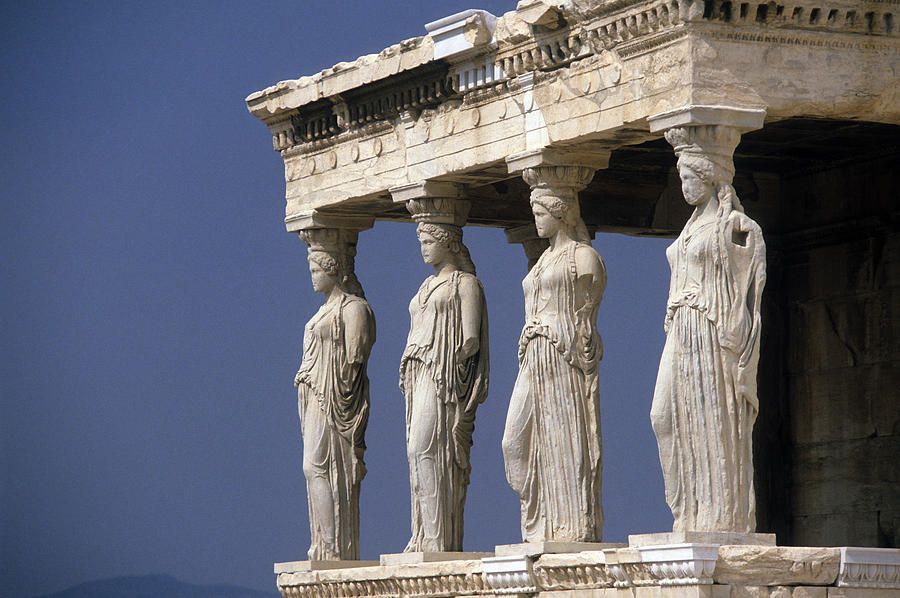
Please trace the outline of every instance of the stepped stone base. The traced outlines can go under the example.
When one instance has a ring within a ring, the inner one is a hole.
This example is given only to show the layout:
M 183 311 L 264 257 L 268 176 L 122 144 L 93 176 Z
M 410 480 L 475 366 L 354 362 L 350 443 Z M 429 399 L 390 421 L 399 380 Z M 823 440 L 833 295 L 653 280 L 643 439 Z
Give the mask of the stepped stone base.
M 588 550 L 535 553 L 520 549 L 518 554 L 478 557 L 479 553 L 409 553 L 405 555 L 383 555 L 381 561 L 305 561 L 275 564 L 278 588 L 284 598 L 434 598 L 514 595 L 541 598 L 900 598 L 900 549 L 837 547 L 781 547 L 763 543 L 767 538 L 757 538 L 758 544 L 718 544 L 710 535 L 687 535 L 671 538 L 677 540 L 708 540 L 703 542 L 678 542 L 670 544 L 645 544 L 646 537 L 637 536 L 631 545 L 590 544 Z M 391 559 L 408 555 L 405 563 Z M 735 539 L 720 537 L 723 542 Z
M 625 543 L 566 542 L 550 541 L 530 542 L 506 545 L 499 545 L 495 547 L 495 556 L 535 556 L 543 554 L 570 553 L 575 552 L 600 551 L 605 549 L 625 547 Z
M 305 561 L 298 561 L 278 563 L 274 563 L 274 571 L 277 576 L 282 573 L 305 572 L 352 568 L 376 566 L 381 564 L 377 561 L 353 560 L 339 560 L 335 561 L 317 560 L 309 560 Z
M 380 555 L 380 565 L 399 565 L 460 560 L 472 560 L 495 556 L 493 553 L 485 552 L 406 552 L 404 553 L 386 554 Z
M 776 534 L 759 533 L 713 532 L 681 531 L 679 532 L 670 532 L 632 535 L 628 536 L 628 545 L 632 547 L 639 547 L 657 545 L 692 543 L 704 543 L 722 545 L 757 545 L 776 546 Z

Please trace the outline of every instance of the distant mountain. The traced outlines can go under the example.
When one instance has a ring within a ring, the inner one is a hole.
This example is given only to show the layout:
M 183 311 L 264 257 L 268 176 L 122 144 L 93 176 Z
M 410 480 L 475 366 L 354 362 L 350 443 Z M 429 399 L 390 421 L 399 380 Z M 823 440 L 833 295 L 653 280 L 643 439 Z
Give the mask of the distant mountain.
M 36 598 L 278 598 L 279 594 L 276 590 L 265 592 L 229 585 L 197 585 L 184 583 L 165 575 L 148 575 L 146 576 L 120 577 L 93 581 L 81 584 L 56 593 L 41 596 Z

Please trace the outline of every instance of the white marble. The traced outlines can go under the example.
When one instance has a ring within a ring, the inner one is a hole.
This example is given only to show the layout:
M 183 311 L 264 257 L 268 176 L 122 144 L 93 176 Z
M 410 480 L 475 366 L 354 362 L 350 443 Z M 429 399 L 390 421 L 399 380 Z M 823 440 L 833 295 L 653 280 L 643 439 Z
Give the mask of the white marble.
M 791 584 L 798 585 L 831 585 L 837 577 L 840 558 L 840 548 L 779 546 L 725 545 L 718 548 L 719 559 L 716 567 L 715 576 L 717 583 L 753 584 L 764 578 L 771 585 Z
M 400 368 L 400 387 L 406 399 L 407 454 L 410 468 L 411 502 L 411 538 L 405 550 L 413 552 L 462 551 L 465 500 L 471 468 L 469 457 L 477 407 L 487 396 L 489 378 L 488 323 L 484 294 L 468 251 L 462 241 L 465 203 L 452 199 L 421 199 L 406 202 L 415 220 L 423 261 L 435 271 L 423 283 L 409 305 L 411 325 Z M 455 224 L 445 222 L 458 216 Z
M 359 496 L 361 482 L 366 472 L 363 456 L 365 448 L 364 436 L 369 414 L 369 384 L 365 366 L 375 338 L 375 319 L 353 270 L 356 231 L 341 229 L 310 229 L 300 234 L 309 247 L 309 266 L 314 290 L 325 295 L 326 300 L 305 326 L 302 362 L 293 382 L 298 389 L 298 403 L 303 441 L 303 470 L 307 483 L 311 544 L 308 554 L 311 561 L 350 561 L 359 559 Z
M 533 557 L 545 554 L 555 554 L 588 552 L 619 548 L 627 546 L 623 543 L 595 542 L 540 541 L 503 545 L 497 545 L 494 552 L 498 556 L 529 556 Z
M 776 546 L 776 534 L 764 533 L 707 532 L 687 531 L 678 532 L 671 532 L 628 535 L 628 545 L 632 547 L 639 547 L 657 545 L 692 543 L 726 545 L 749 545 Z
M 486 552 L 460 552 L 456 551 L 432 552 L 418 551 L 416 552 L 406 552 L 380 555 L 380 564 L 384 566 L 403 565 L 444 562 L 445 561 L 476 560 L 494 556 L 494 553 Z
M 281 574 L 287 574 L 300 572 L 323 571 L 327 570 L 344 569 L 379 566 L 380 561 L 352 560 L 313 560 L 311 561 L 297 561 L 277 563 L 274 564 L 274 572 L 276 575 Z
M 549 239 L 549 245 L 524 280 L 526 320 L 519 341 L 519 372 L 511 397 L 502 444 L 508 482 L 520 497 L 522 538 L 524 542 L 555 541 L 585 542 L 600 541 L 602 534 L 601 479 L 602 457 L 597 370 L 603 347 L 596 326 L 597 312 L 606 283 L 606 272 L 601 258 L 591 246 L 580 212 L 577 193 L 590 180 L 594 170 L 579 166 L 549 166 L 524 169 L 523 177 L 532 187 L 531 203 L 538 237 Z
M 647 546 L 638 549 L 642 562 L 649 564 L 648 569 L 651 576 L 658 581 L 660 586 L 680 585 L 713 584 L 713 575 L 718 557 L 718 545 L 710 544 L 687 543 L 682 544 Z
M 491 41 L 497 18 L 492 14 L 483 10 L 469 9 L 424 25 L 434 44 L 434 60 L 458 55 L 485 45 Z
M 860 588 L 900 589 L 900 549 L 888 548 L 842 547 L 840 551 L 840 565 L 836 585 L 843 587 Z
M 657 439 L 667 498 L 674 520 L 673 531 L 754 532 L 756 524 L 752 452 L 752 430 L 758 412 L 757 377 L 761 323 L 760 303 L 765 281 L 765 243 L 759 226 L 746 215 L 731 183 L 734 173 L 732 154 L 741 136 L 737 128 L 720 125 L 702 125 L 671 128 L 664 134 L 676 151 L 684 198 L 695 209 L 677 240 L 666 251 L 672 272 L 665 322 L 666 338 L 651 409 L 651 422 Z
M 537 583 L 533 569 L 533 560 L 526 556 L 498 556 L 483 559 L 484 575 L 486 585 L 497 594 L 514 594 L 533 593 L 537 591 Z
M 445 598 L 449 596 L 500 595 L 534 595 L 559 598 L 612 598 L 624 596 L 643 598 L 893 598 L 900 596 L 897 568 L 900 564 L 900 549 L 788 547 L 685 543 L 667 546 L 629 547 L 555 554 L 472 557 L 473 553 L 453 554 L 445 561 L 445 554 L 401 554 L 389 563 L 383 557 L 381 565 L 357 566 L 340 562 L 311 567 L 305 562 L 276 564 L 278 588 L 284 598 L 374 598 L 389 596 L 416 596 L 422 598 Z M 843 572 L 838 576 L 839 560 Z

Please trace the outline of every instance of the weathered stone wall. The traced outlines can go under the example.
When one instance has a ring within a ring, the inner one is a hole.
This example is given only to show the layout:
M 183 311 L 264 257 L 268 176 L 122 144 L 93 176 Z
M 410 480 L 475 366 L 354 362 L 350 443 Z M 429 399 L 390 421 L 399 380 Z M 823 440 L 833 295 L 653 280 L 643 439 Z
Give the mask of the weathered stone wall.
M 769 518 L 769 527 L 789 527 L 789 532 L 778 537 L 781 544 L 900 547 L 900 217 L 900 159 L 897 155 L 861 164 L 831 168 L 783 180 L 783 220 L 792 231 L 776 236 L 770 274 L 772 296 L 783 296 L 771 313 L 785 318 L 787 338 L 770 337 L 770 344 L 785 351 L 786 380 L 769 379 L 761 384 L 767 391 L 786 390 L 788 398 L 769 401 L 790 421 L 790 448 L 778 463 L 776 450 L 769 450 L 768 463 L 757 463 L 772 473 L 766 477 L 788 483 L 789 496 L 770 487 L 774 499 L 791 510 L 790 522 Z M 790 463 L 790 480 L 784 480 L 784 463 Z

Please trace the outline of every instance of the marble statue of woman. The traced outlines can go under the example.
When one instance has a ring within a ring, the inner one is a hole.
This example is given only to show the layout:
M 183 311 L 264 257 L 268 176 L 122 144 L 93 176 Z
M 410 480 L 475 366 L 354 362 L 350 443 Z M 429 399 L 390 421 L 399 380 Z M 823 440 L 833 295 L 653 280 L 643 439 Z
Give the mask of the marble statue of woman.
M 526 322 L 519 340 L 519 372 L 513 389 L 502 444 L 508 482 L 520 497 L 522 541 L 600 541 L 602 533 L 601 484 L 602 463 L 597 369 L 602 355 L 601 339 L 596 328 L 596 317 L 606 282 L 604 262 L 592 247 L 580 214 L 576 190 L 540 186 L 531 170 L 526 170 L 522 177 L 533 186 L 531 203 L 538 235 L 550 243 L 523 281 Z
M 364 437 L 369 411 L 369 383 L 366 372 L 367 359 L 375 339 L 375 320 L 351 268 L 345 268 L 346 257 L 338 254 L 310 248 L 309 265 L 314 290 L 325 295 L 325 302 L 305 326 L 302 363 L 293 383 L 298 387 L 298 403 L 303 441 L 303 470 L 307 481 L 311 543 L 308 555 L 311 560 L 359 560 L 359 495 L 361 482 L 366 472 L 363 457 L 365 446 Z
M 734 172 L 730 154 L 720 155 L 692 144 L 685 129 L 672 129 L 665 135 L 679 154 L 678 165 L 684 199 L 695 208 L 679 237 L 666 251 L 672 274 L 665 323 L 666 337 L 651 409 L 651 421 L 658 443 L 667 500 L 673 514 L 675 531 L 724 531 L 748 533 L 756 530 L 751 437 L 758 408 L 756 380 L 760 333 L 760 301 L 765 279 L 765 245 L 760 227 L 745 214 L 731 183 Z M 708 135 L 727 135 L 729 131 L 709 129 Z
M 471 466 L 469 458 L 477 406 L 487 397 L 489 372 L 487 314 L 482 286 L 475 276 L 475 268 L 462 241 L 462 229 L 457 225 L 419 222 L 417 231 L 424 262 L 434 267 L 434 274 L 425 280 L 409 305 L 411 325 L 400 368 L 400 387 L 406 399 L 407 450 L 410 470 L 412 513 L 411 525 L 412 535 L 405 551 L 462 551 L 463 513 Z

